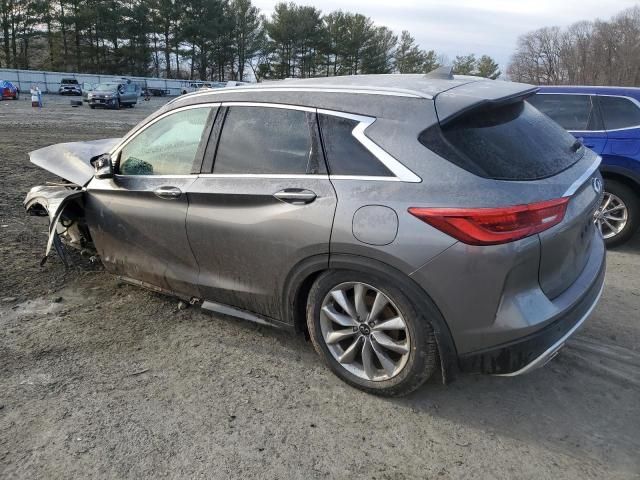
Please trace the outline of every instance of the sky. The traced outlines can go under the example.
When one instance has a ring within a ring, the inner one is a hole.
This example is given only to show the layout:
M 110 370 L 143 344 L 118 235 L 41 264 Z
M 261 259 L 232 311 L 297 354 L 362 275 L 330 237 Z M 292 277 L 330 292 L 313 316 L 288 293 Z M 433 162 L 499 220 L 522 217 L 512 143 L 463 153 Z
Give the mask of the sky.
M 515 47 L 518 36 L 529 31 L 546 26 L 567 26 L 577 21 L 601 19 L 606 20 L 625 9 L 640 4 L 638 0 L 439 0 L 330 0 L 326 1 L 293 0 L 297 4 L 314 6 L 326 13 L 340 9 L 370 16 L 377 25 L 385 25 L 398 34 L 403 30 L 409 30 L 421 47 L 428 50 L 433 49 L 440 54 L 446 54 L 451 61 L 457 55 L 472 53 L 478 55 L 487 54 L 493 57 L 504 70 Z M 254 4 L 269 16 L 278 0 L 253 0 Z

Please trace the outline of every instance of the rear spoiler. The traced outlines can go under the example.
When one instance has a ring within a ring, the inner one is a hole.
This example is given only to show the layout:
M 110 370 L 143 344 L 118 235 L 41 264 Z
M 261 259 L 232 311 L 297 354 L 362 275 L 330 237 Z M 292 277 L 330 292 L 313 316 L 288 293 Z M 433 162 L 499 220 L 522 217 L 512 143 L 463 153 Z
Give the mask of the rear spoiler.
M 440 125 L 443 126 L 459 117 L 472 111 L 521 101 L 534 94 L 538 91 L 538 87 L 526 84 L 511 82 L 490 80 L 467 83 L 447 90 L 437 95 L 434 100 L 436 111 Z

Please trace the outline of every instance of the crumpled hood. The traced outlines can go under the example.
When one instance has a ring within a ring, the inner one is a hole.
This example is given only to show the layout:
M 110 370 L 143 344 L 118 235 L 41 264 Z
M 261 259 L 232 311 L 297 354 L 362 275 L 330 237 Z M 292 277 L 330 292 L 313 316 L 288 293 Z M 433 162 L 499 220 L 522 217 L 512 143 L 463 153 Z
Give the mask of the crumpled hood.
M 94 176 L 94 168 L 89 164 L 90 159 L 101 154 L 109 152 L 120 140 L 120 138 L 110 138 L 101 140 L 66 143 L 62 143 L 43 148 L 30 152 L 29 156 L 32 163 L 64 179 L 81 186 L 85 186 Z

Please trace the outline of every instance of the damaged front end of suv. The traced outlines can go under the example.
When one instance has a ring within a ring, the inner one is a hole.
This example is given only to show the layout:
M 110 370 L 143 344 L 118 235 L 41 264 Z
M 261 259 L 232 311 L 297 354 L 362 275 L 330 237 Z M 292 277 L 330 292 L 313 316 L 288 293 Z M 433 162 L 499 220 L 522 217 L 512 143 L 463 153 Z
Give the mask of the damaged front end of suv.
M 67 267 L 69 262 L 62 244 L 91 255 L 95 253 L 91 235 L 84 216 L 84 197 L 85 187 L 96 173 L 96 168 L 104 168 L 104 164 L 111 161 L 105 153 L 115 146 L 120 139 L 119 138 L 101 140 L 58 144 L 33 151 L 29 155 L 32 163 L 58 176 L 61 180 L 34 187 L 29 191 L 23 203 L 26 213 L 35 216 L 47 216 L 49 220 L 48 239 L 45 252 L 40 265 L 44 265 L 53 247 Z

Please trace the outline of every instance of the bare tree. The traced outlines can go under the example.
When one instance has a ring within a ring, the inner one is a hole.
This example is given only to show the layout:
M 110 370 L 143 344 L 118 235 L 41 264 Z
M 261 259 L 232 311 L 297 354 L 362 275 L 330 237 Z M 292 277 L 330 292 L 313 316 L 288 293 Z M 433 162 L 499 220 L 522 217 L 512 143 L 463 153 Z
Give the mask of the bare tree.
M 640 7 L 634 7 L 620 13 L 609 21 L 578 22 L 563 30 L 558 27 L 547 27 L 522 35 L 518 40 L 516 51 L 512 56 L 507 71 L 509 77 L 513 80 L 537 84 L 582 84 L 636 86 L 640 84 Z

